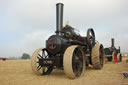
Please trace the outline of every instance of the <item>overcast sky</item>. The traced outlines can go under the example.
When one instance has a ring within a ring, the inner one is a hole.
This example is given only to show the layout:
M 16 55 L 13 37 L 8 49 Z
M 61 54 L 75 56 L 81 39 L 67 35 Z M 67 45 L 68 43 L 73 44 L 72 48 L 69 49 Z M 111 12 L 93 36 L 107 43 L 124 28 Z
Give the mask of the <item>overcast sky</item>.
M 50 35 L 54 34 L 54 33 L 56 29 L 56 3 L 61 2 L 65 3 L 64 4 L 64 16 L 63 25 L 65 25 L 67 21 L 69 21 L 71 26 L 79 30 L 81 35 L 86 36 L 87 30 L 90 27 L 94 29 L 96 36 L 96 40 L 97 40 L 105 46 L 103 47 L 107 47 L 111 46 L 111 38 L 115 38 L 115 45 L 116 47 L 121 46 L 121 51 L 124 52 L 128 52 L 128 0 L 0 0 L 0 57 L 21 56 L 23 52 L 28 53 L 31 55 L 36 49 L 41 47 L 45 47 L 45 41 Z

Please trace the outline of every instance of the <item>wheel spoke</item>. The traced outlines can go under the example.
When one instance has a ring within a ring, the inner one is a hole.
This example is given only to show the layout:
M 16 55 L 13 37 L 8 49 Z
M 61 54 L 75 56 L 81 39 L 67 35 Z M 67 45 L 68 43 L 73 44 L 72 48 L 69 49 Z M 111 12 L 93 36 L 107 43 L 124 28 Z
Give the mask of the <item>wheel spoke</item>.
M 37 70 L 38 72 L 41 68 L 40 64 L 37 68 Z
M 48 53 L 46 52 L 44 52 L 45 58 L 48 58 Z
M 47 56 L 44 58 L 48 58 L 48 53 Z
M 46 71 L 46 67 L 45 67 L 42 69 L 44 74 L 45 72 L 46 74 L 47 69 Z
M 45 54 L 43 49 L 42 52 L 42 57 L 45 58 Z
M 38 54 L 41 59 L 43 57 L 39 54 Z
M 77 64 L 75 62 L 73 65 L 73 71 L 76 75 L 77 73 Z
M 77 49 L 74 51 L 73 58 L 73 71 L 76 76 L 80 76 L 82 72 L 83 65 L 81 64 L 83 64 L 83 60 L 81 52 L 79 49 Z
M 81 71 L 80 66 L 79 64 L 76 64 L 75 68 L 76 70 L 75 75 L 78 76 L 82 73 L 81 72 L 80 69 Z
M 78 69 L 77 74 L 79 77 L 80 73 L 81 75 L 82 69 L 83 66 L 78 65 L 77 69 Z
M 40 59 L 38 55 L 37 57 L 39 59 Z

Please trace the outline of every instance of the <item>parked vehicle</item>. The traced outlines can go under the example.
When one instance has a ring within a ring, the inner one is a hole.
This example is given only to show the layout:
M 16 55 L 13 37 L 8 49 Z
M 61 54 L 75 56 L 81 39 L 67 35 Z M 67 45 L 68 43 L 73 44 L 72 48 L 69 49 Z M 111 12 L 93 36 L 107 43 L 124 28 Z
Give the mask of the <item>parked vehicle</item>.
M 81 36 L 80 34 L 76 32 L 75 28 L 71 27 L 72 26 L 67 25 L 63 27 L 63 3 L 57 3 L 56 6 L 56 14 L 57 12 L 56 25 L 57 25 L 55 35 L 51 35 L 46 42 L 46 47 L 44 48 L 39 48 L 33 53 L 31 63 L 33 71 L 37 74 L 46 75 L 51 73 L 53 69 L 57 69 L 56 68 L 60 69 L 64 69 L 65 74 L 70 78 L 74 79 L 75 78 L 80 76 L 84 73 L 86 66 L 91 65 L 96 69 L 102 69 L 104 65 L 104 48 L 102 44 L 95 40 L 95 34 L 93 29 L 91 28 L 87 30 L 87 35 L 85 32 L 85 36 Z

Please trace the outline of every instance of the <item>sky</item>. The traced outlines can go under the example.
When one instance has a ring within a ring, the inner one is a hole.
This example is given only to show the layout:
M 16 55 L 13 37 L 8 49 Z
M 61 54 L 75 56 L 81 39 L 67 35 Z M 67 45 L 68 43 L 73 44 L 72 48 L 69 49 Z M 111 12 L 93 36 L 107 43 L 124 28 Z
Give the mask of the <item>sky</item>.
M 23 53 L 27 53 L 31 55 L 36 49 L 41 47 L 45 47 L 45 42 L 48 38 L 50 35 L 55 34 L 56 26 L 56 3 L 61 2 L 64 4 L 64 9 L 63 26 L 65 26 L 66 22 L 69 21 L 70 25 L 76 29 L 77 29 L 81 32 L 79 32 L 82 36 L 86 36 L 87 30 L 89 28 L 93 28 L 95 32 L 96 38 L 96 40 L 103 44 L 105 48 L 106 47 L 110 47 L 111 45 L 111 38 L 115 38 L 115 45 L 116 47 L 120 46 L 122 52 L 128 52 L 128 0 L 0 0 L 0 57 L 13 57 L 13 56 L 17 57 L 22 56 Z

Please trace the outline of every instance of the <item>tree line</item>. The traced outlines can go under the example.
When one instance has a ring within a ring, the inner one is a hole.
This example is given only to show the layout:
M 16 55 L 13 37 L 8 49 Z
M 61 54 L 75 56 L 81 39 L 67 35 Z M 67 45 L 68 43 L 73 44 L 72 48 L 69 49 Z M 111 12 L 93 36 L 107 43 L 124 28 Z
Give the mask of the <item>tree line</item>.
M 29 54 L 25 53 L 23 53 L 21 57 L 21 59 L 30 59 L 31 58 Z

